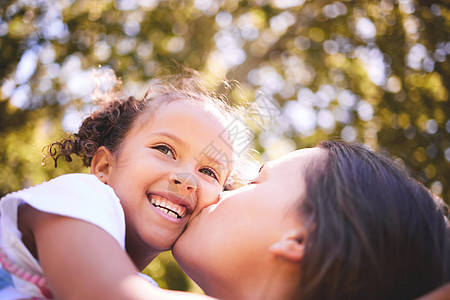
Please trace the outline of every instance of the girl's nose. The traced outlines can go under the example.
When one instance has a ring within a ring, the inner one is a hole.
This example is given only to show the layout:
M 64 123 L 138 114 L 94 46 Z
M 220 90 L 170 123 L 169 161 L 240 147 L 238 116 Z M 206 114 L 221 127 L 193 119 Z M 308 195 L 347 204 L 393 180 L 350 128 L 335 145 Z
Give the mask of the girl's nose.
M 177 173 L 172 176 L 170 180 L 171 190 L 174 192 L 180 193 L 185 192 L 193 192 L 197 191 L 198 187 L 198 184 L 197 179 L 194 174 L 186 173 Z

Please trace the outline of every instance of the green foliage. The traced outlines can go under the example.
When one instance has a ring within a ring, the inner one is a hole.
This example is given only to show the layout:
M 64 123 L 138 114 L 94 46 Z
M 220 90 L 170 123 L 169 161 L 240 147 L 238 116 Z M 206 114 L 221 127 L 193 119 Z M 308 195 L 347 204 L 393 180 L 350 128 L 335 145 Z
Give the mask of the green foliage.
M 211 81 L 224 76 L 241 82 L 241 87 L 232 91 L 232 102 L 243 102 L 244 98 L 253 100 L 260 90 L 281 105 L 282 113 L 266 128 L 253 128 L 257 136 L 253 147 L 259 151 L 262 159 L 272 159 L 298 147 L 307 147 L 327 138 L 362 141 L 376 150 L 388 153 L 446 201 L 450 202 L 450 121 L 449 115 L 450 61 L 450 19 L 449 0 L 434 1 L 412 0 L 352 1 L 296 0 L 255 0 L 137 1 L 85 0 L 75 1 L 50 0 L 42 1 L 4 1 L 0 11 L 0 74 L 1 82 L 0 105 L 0 195 L 40 182 L 65 172 L 84 171 L 79 163 L 64 164 L 55 171 L 50 163 L 42 168 L 40 152 L 43 146 L 75 129 L 80 117 L 92 106 L 89 96 L 94 86 L 89 76 L 91 69 L 101 64 L 112 67 L 122 79 L 128 92 L 135 93 L 148 79 L 161 74 L 176 72 L 179 64 L 199 70 Z M 170 277 L 155 275 L 164 287 L 187 289 L 186 281 L 176 279 L 178 286 L 171 283 Z M 161 260 L 169 271 L 172 263 Z
M 198 293 L 202 293 L 201 289 L 191 280 L 185 276 L 181 269 L 178 265 L 173 257 L 170 252 L 164 252 L 152 261 L 152 263 L 142 272 L 152 277 L 156 281 L 157 281 L 160 287 L 166 289 L 185 291 L 189 291 Z

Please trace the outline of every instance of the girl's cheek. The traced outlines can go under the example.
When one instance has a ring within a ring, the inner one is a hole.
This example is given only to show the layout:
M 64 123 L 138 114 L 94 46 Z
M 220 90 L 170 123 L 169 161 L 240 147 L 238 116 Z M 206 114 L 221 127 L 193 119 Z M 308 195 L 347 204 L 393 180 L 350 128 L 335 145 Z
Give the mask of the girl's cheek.
M 219 195 L 221 191 L 221 188 L 213 187 L 211 187 L 207 192 L 204 190 L 201 201 L 199 204 L 202 207 L 200 208 L 204 208 L 210 205 L 215 204 L 217 203 L 219 199 Z

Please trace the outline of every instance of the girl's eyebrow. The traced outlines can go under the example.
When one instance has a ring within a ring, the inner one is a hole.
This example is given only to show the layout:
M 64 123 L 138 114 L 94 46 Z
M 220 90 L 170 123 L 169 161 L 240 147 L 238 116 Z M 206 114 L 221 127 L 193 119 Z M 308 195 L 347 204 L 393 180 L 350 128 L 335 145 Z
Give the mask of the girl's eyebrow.
M 208 160 L 209 160 L 218 165 L 219 165 L 218 170 L 219 168 L 218 172 L 219 172 L 221 177 L 228 172 L 229 168 L 228 168 L 227 164 L 220 160 L 210 156 L 206 156 Z
M 214 156 L 209 155 L 205 153 L 201 153 L 202 156 L 206 158 L 206 160 L 211 162 L 211 163 L 219 165 L 223 170 L 228 170 L 227 163 L 226 163 L 222 160 L 219 159 Z
M 169 138 L 176 142 L 176 143 L 184 145 L 186 144 L 182 139 L 177 136 L 170 133 L 163 131 L 158 132 L 154 133 L 155 135 L 164 136 Z

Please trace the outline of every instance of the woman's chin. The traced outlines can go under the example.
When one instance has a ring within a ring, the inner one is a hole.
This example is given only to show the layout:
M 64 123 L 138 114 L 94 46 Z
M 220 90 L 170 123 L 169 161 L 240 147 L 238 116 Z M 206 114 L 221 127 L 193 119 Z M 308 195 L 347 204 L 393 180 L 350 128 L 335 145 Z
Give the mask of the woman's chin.
M 189 239 L 185 238 L 184 233 L 178 238 L 178 239 L 175 243 L 172 248 L 172 252 L 173 256 L 185 273 L 189 273 L 184 269 L 188 269 L 187 263 L 192 259 L 191 250 L 193 246 L 193 245 L 190 244 Z

